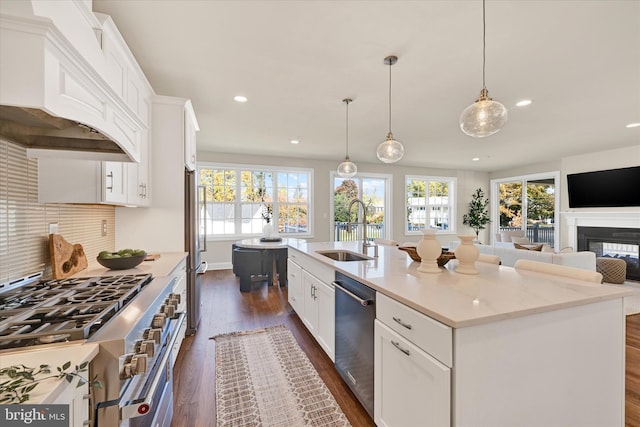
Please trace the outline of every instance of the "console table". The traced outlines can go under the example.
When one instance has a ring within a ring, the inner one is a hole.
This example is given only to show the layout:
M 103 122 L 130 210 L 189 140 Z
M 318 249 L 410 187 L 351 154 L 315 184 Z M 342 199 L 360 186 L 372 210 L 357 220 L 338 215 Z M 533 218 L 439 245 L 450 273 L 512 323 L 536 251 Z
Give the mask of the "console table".
M 262 241 L 258 238 L 241 240 L 234 243 L 233 247 L 249 249 L 255 249 L 263 251 L 264 254 L 270 258 L 269 263 L 270 268 L 269 277 L 273 284 L 276 284 L 276 274 L 279 278 L 278 282 L 281 287 L 286 286 L 287 280 L 287 248 L 289 244 L 297 245 L 305 240 L 294 238 L 282 238 L 281 241 L 274 242 L 270 241 Z

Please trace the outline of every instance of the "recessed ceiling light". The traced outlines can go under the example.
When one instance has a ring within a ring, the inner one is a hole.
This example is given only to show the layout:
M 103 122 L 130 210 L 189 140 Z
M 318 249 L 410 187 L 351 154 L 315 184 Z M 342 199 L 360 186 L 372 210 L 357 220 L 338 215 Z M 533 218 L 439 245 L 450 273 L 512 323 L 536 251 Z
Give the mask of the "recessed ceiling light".
M 475 161 L 479 161 L 481 159 L 478 157 L 473 157 L 475 158 L 470 159 L 475 162 Z
M 633 128 L 640 127 L 640 122 L 636 122 L 638 123 L 631 123 L 626 125 L 626 128 Z
M 299 139 L 293 139 L 289 142 L 292 144 L 299 144 L 300 140 L 299 142 Z
M 522 100 L 517 102 L 516 105 L 518 107 L 522 107 L 527 106 L 531 104 L 532 104 L 532 100 L 528 99 L 524 99 Z
M 240 103 L 244 103 L 247 102 L 248 99 L 244 96 L 240 95 L 234 96 L 233 100 Z

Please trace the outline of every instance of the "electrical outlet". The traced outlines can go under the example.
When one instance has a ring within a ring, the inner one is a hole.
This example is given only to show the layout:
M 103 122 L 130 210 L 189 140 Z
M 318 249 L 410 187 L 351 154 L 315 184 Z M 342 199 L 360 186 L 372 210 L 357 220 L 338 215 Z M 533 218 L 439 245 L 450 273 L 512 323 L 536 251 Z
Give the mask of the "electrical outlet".
M 101 233 L 103 238 L 107 236 L 107 220 L 102 220 Z
M 58 234 L 59 230 L 59 224 L 57 223 L 49 223 L 49 234 Z

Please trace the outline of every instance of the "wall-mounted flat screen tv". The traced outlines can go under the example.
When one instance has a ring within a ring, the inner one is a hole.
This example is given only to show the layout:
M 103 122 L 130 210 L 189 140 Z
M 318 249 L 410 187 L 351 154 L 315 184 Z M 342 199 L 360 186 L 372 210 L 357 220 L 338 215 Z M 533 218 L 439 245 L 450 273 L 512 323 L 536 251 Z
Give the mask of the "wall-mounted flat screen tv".
M 573 174 L 567 174 L 567 181 L 569 208 L 605 207 L 623 207 L 640 206 L 640 166 Z

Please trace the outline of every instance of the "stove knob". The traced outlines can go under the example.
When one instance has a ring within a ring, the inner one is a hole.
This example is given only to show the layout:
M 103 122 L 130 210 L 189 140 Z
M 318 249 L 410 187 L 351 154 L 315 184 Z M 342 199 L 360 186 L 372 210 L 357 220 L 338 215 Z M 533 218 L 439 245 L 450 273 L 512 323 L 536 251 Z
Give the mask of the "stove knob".
M 147 359 L 146 355 L 133 355 L 131 359 L 130 366 L 130 371 L 132 376 L 142 374 L 146 372 L 146 365 Z
M 176 305 L 180 303 L 181 301 L 181 295 L 179 294 L 172 293 L 170 294 L 169 295 L 169 299 L 172 300 L 176 301 L 177 304 Z
M 147 340 L 152 340 L 157 344 L 161 343 L 162 330 L 157 328 L 154 328 L 150 329 L 146 329 L 143 334 L 143 338 Z
M 137 354 L 141 354 L 145 355 L 149 357 L 153 357 L 155 350 L 155 340 L 137 340 L 135 346 L 135 351 Z
M 166 304 L 161 307 L 161 312 L 167 316 L 167 317 L 172 318 L 175 316 L 175 308 L 173 305 L 169 304 Z
M 146 372 L 146 365 L 147 359 L 146 355 L 141 355 L 135 354 L 133 355 L 126 355 L 125 364 L 124 362 L 121 374 L 121 379 L 125 379 L 130 378 L 136 375 L 142 374 Z
M 164 327 L 166 319 L 166 315 L 163 313 L 159 313 L 154 315 L 151 325 L 152 328 L 160 328 L 160 329 Z

